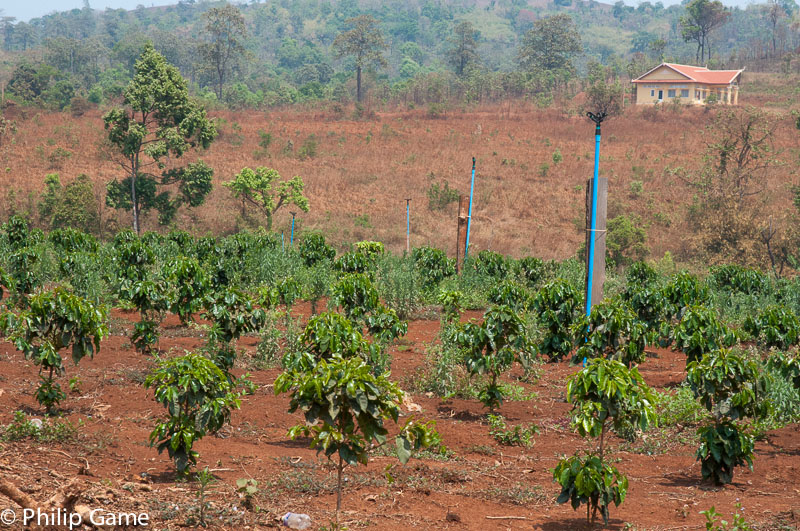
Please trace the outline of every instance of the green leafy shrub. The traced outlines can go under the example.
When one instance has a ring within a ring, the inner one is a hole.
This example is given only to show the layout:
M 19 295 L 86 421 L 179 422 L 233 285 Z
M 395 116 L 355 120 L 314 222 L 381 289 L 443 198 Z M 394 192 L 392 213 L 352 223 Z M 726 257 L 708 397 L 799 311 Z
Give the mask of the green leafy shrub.
M 473 375 L 489 374 L 489 380 L 479 394 L 479 398 L 483 405 L 493 411 L 503 403 L 504 396 L 502 388 L 498 382 L 499 376 L 510 368 L 514 361 L 518 361 L 524 367 L 528 367 L 534 348 L 529 342 L 526 334 L 525 323 L 513 309 L 507 306 L 492 306 L 486 311 L 482 324 L 466 323 L 460 326 L 457 331 L 456 341 L 465 351 L 465 360 L 468 372 Z
M 235 343 L 243 334 L 258 332 L 266 323 L 266 313 L 263 309 L 255 308 L 252 299 L 245 293 L 234 288 L 230 288 L 206 299 L 203 316 L 213 322 L 208 338 L 208 348 L 213 354 L 212 361 L 231 378 L 229 372 L 233 367 L 236 355 L 235 348 Z
M 445 210 L 449 204 L 458 201 L 459 197 L 459 193 L 458 190 L 450 188 L 449 184 L 446 180 L 442 186 L 435 182 L 432 183 L 426 192 L 428 200 L 428 208 L 433 211 L 438 211 Z
M 178 315 L 182 323 L 186 324 L 192 320 L 192 315 L 200 310 L 204 299 L 210 291 L 210 280 L 206 271 L 201 266 L 196 259 L 181 256 L 176 259 L 166 268 L 166 279 L 174 288 L 175 295 L 171 300 L 170 311 Z
M 704 354 L 712 352 L 724 347 L 732 346 L 737 340 L 735 333 L 720 321 L 714 309 L 699 305 L 691 305 L 685 309 L 682 319 L 673 329 L 671 337 L 675 348 L 684 352 L 687 357 L 687 364 L 700 359 Z
M 505 280 L 492 287 L 488 294 L 488 299 L 491 304 L 498 305 L 504 305 L 509 307 L 518 312 L 524 311 L 528 303 L 529 295 L 526 289 L 517 283 L 509 280 Z
M 386 306 L 395 311 L 400 318 L 407 319 L 422 306 L 424 289 L 421 284 L 419 274 L 412 260 L 406 257 L 399 258 L 385 257 L 379 264 L 376 282 L 376 286 Z
M 467 265 L 472 267 L 479 275 L 489 276 L 499 280 L 505 278 L 510 270 L 509 260 L 504 256 L 495 252 L 487 250 L 481 250 L 474 259 L 469 259 Z
M 760 271 L 734 264 L 729 264 L 710 268 L 710 273 L 714 283 L 719 288 L 731 292 L 735 292 L 749 294 L 759 294 L 764 293 L 770 290 L 770 281 L 768 276 Z
M 216 432 L 230 420 L 231 409 L 238 409 L 240 404 L 234 385 L 223 371 L 212 361 L 198 353 L 188 353 L 183 356 L 161 361 L 158 366 L 145 380 L 145 388 L 154 388 L 155 399 L 167 409 L 168 418 L 158 423 L 149 438 L 151 447 L 157 446 L 159 453 L 166 450 L 175 463 L 179 475 L 185 476 L 196 463 L 199 454 L 193 448 L 194 444 L 207 434 Z
M 671 277 L 667 284 L 663 287 L 663 293 L 668 305 L 668 310 L 667 318 L 677 317 L 680 318 L 686 309 L 691 306 L 702 305 L 710 300 L 710 294 L 707 286 L 693 275 L 685 271 L 680 271 Z
M 545 335 L 539 347 L 540 352 L 549 356 L 552 361 L 557 361 L 570 353 L 574 344 L 573 328 L 581 302 L 581 297 L 578 291 L 572 284 L 565 280 L 559 279 L 542 287 L 532 301 L 532 307 L 538 314 L 539 321 L 546 329 Z
M 781 352 L 775 352 L 767 360 L 766 365 L 767 371 L 773 371 L 779 374 L 784 378 L 793 383 L 794 387 L 800 389 L 800 359 L 794 356 Z
M 419 247 L 413 249 L 411 257 L 418 272 L 423 280 L 423 288 L 429 291 L 436 288 L 441 281 L 448 277 L 455 275 L 455 260 L 448 258 L 445 252 L 440 249 L 431 247 Z
M 140 314 L 140 321 L 135 323 L 133 332 L 131 336 L 131 341 L 135 348 L 144 354 L 150 353 L 154 345 L 158 343 L 159 337 L 158 328 L 170 306 L 170 295 L 164 282 L 149 280 L 125 281 L 120 290 L 120 296 L 134 305 Z
M 545 265 L 543 260 L 539 258 L 529 256 L 521 259 L 517 262 L 517 266 L 519 274 L 529 287 L 537 286 L 544 278 L 545 272 Z
M 754 337 L 759 343 L 768 348 L 786 349 L 800 342 L 800 320 L 792 310 L 783 305 L 769 305 L 758 312 L 755 316 L 748 315 L 743 324 L 744 330 Z
M 47 376 L 40 375 L 40 384 L 35 396 L 38 402 L 50 413 L 66 396 L 53 378 L 65 372 L 60 351 L 71 347 L 71 357 L 75 365 L 86 355 L 92 357 L 99 349 L 101 340 L 108 335 L 106 310 L 73 294 L 61 286 L 52 290 L 40 293 L 30 298 L 28 308 L 15 316 L 8 316 L 5 328 L 10 331 L 9 338 L 26 358 L 41 366 L 40 373 L 47 370 Z
M 619 299 L 610 299 L 593 306 L 589 317 L 584 316 L 575 322 L 574 329 L 575 337 L 583 337 L 582 341 L 578 340 L 579 347 L 572 359 L 572 363 L 578 363 L 587 358 L 603 357 L 620 361 L 629 367 L 645 360 L 646 327 L 637 317 L 631 308 L 623 301 Z
M 364 274 L 371 273 L 375 266 L 375 260 L 371 257 L 363 253 L 351 251 L 342 255 L 334 261 L 333 265 L 336 270 L 343 273 L 359 273 Z
M 304 236 L 299 245 L 299 250 L 300 256 L 307 267 L 311 267 L 319 263 L 332 261 L 336 254 L 335 248 L 327 244 L 323 235 L 319 233 L 309 233 Z
M 629 268 L 627 276 L 627 284 L 621 295 L 624 300 L 628 303 L 636 315 L 637 319 L 643 323 L 649 331 L 659 331 L 664 336 L 669 336 L 669 320 L 671 313 L 670 306 L 662 290 L 657 283 L 657 273 L 647 265 L 639 262 Z
M 752 469 L 753 437 L 742 430 L 735 422 L 746 417 L 763 418 L 768 411 L 768 405 L 758 398 L 764 391 L 758 363 L 747 359 L 729 349 L 721 349 L 705 354 L 700 360 L 689 362 L 687 379 L 693 391 L 713 417 L 713 424 L 703 426 L 697 431 L 702 441 L 696 457 L 702 462 L 702 475 L 704 479 L 710 479 L 717 485 L 730 483 L 733 477 L 734 467 L 746 464 Z

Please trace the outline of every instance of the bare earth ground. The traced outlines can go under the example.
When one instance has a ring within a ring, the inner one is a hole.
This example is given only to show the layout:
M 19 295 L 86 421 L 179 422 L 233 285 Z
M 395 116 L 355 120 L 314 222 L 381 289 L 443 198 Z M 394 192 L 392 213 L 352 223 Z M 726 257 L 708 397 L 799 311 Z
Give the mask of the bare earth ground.
M 395 483 L 386 485 L 383 468 L 397 460 L 379 455 L 366 467 L 348 469 L 343 519 L 349 529 L 586 529 L 585 511 L 554 503 L 559 490 L 550 473 L 560 456 L 589 446 L 569 429 L 564 398 L 565 378 L 577 369 L 562 363 L 544 365 L 540 380 L 525 387 L 539 396 L 535 400 L 504 403 L 500 411 L 510 423 L 535 422 L 541 430 L 532 449 L 500 446 L 489 436 L 484 410 L 477 401 L 439 399 L 422 395 L 411 396 L 422 408 L 420 416 L 434 419 L 446 445 L 454 454 L 449 458 L 413 460 L 394 469 Z M 197 483 L 175 482 L 173 462 L 147 446 L 148 433 L 164 411 L 140 384 L 153 362 L 132 350 L 122 332 L 135 314 L 114 311 L 113 336 L 106 340 L 96 358 L 68 368 L 66 379 L 77 375 L 81 382 L 81 395 L 71 394 L 64 405 L 66 419 L 83 425 L 76 440 L 66 443 L 4 442 L 0 454 L 0 473 L 37 499 L 46 499 L 59 486 L 78 474 L 89 483 L 83 501 L 91 507 L 149 513 L 154 529 L 196 528 Z M 715 489 L 701 482 L 691 428 L 649 434 L 632 444 L 615 438 L 610 451 L 631 482 L 627 500 L 618 508 L 612 508 L 610 529 L 684 530 L 705 528 L 699 512 L 713 506 L 730 521 L 736 501 L 741 502 L 747 521 L 761 524 L 761 529 L 796 529 L 800 519 L 800 425 L 795 424 L 773 432 L 756 446 L 755 470 L 737 469 L 734 484 Z M 242 410 L 234 412 L 231 427 L 198 443 L 200 469 L 208 465 L 218 480 L 209 492 L 211 525 L 229 529 L 259 529 L 278 526 L 276 518 L 288 510 L 310 513 L 316 529 L 330 522 L 335 504 L 335 471 L 307 447 L 307 441 L 288 441 L 285 432 L 302 417 L 287 414 L 288 396 L 274 397 L 272 383 L 280 370 L 249 370 L 258 391 L 242 400 Z M 42 412 L 32 396 L 38 370 L 8 343 L 0 344 L 0 423 L 9 424 L 16 409 L 38 416 Z M 406 388 L 423 362 L 425 345 L 434 340 L 439 322 L 419 320 L 410 323 L 408 335 L 394 351 L 393 377 Z M 659 349 L 639 368 L 647 382 L 661 391 L 677 386 L 684 377 L 684 355 Z M 172 316 L 167 322 L 161 349 L 189 349 L 200 345 L 199 332 L 181 328 Z M 261 511 L 246 510 L 234 484 L 238 478 L 255 478 L 260 490 L 254 501 Z M 239 345 L 254 354 L 257 338 L 249 337 Z M 0 497 L 0 510 L 14 504 Z M 298 309 L 308 315 L 307 305 Z

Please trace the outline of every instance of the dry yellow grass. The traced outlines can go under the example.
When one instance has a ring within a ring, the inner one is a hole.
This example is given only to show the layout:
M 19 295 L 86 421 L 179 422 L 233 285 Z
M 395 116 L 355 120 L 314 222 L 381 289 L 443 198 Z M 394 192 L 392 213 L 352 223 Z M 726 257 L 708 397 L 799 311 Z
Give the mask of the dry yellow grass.
M 591 176 L 594 144 L 593 125 L 583 117 L 553 109 L 541 110 L 524 103 L 505 103 L 500 106 L 449 112 L 444 118 L 429 118 L 424 111 L 380 113 L 369 121 L 336 120 L 331 113 L 291 110 L 276 112 L 214 112 L 210 115 L 225 119 L 221 137 L 201 157 L 215 169 L 215 188 L 205 205 L 180 214 L 175 226 L 194 232 L 223 234 L 236 230 L 239 205 L 221 184 L 245 166 L 273 166 L 284 177 L 303 176 L 312 211 L 298 217 L 300 228 L 321 230 L 337 245 L 361 239 L 380 239 L 397 252 L 405 247 L 405 197 L 412 198 L 412 245 L 431 244 L 455 253 L 456 202 L 443 212 L 429 211 L 426 192 L 434 181 L 468 194 L 472 155 L 478 158 L 472 241 L 477 248 L 486 248 L 517 256 L 531 254 L 547 258 L 563 258 L 573 255 L 583 239 L 577 227 L 583 218 L 585 180 Z M 648 229 L 649 243 L 655 257 L 667 250 L 680 253 L 685 246 L 685 214 L 693 193 L 669 168 L 698 168 L 705 145 L 704 129 L 713 114 L 697 109 L 644 114 L 641 109 L 628 109 L 625 115 L 604 123 L 601 172 L 609 178 L 609 214 L 636 213 Z M 84 172 L 96 182 L 96 197 L 102 198 L 103 184 L 120 172 L 99 155 L 98 144 L 104 136 L 100 111 L 93 111 L 81 117 L 28 111 L 24 117 L 17 113 L 17 133 L 0 148 L 0 194 L 12 189 L 40 194 L 45 174 L 57 171 L 65 182 Z M 787 211 L 791 206 L 787 186 L 797 180 L 792 165 L 773 170 L 766 185 L 771 196 L 765 212 Z M 777 131 L 777 144 L 785 149 L 796 145 L 797 132 L 786 118 Z M 295 153 L 312 133 L 318 141 L 317 156 L 300 161 Z M 257 158 L 259 129 L 273 135 L 268 158 Z M 59 147 L 73 154 L 55 169 L 47 158 Z M 104 209 L 103 218 L 127 227 L 129 216 Z M 276 215 L 276 229 L 287 229 L 290 217 L 287 207 Z M 631 181 L 642 181 L 642 194 L 631 194 Z M 144 227 L 157 230 L 155 215 L 147 217 Z M 556 165 L 552 156 L 558 149 L 564 159 Z M 295 154 L 283 150 L 291 140 Z

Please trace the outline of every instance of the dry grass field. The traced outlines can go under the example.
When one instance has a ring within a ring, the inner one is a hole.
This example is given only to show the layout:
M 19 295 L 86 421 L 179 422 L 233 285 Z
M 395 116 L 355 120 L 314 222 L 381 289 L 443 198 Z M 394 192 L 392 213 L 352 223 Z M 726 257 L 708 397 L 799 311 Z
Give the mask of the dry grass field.
M 457 201 L 442 210 L 429 210 L 427 191 L 435 184 L 468 193 L 471 157 L 478 158 L 472 239 L 474 245 L 517 256 L 532 254 L 546 258 L 572 257 L 581 242 L 585 180 L 591 177 L 594 145 L 593 124 L 579 114 L 577 102 L 566 102 L 545 111 L 525 102 L 508 102 L 498 106 L 449 109 L 443 116 L 431 117 L 426 110 L 376 112 L 370 119 L 352 120 L 352 110 L 296 109 L 277 111 L 210 111 L 210 115 L 222 119 L 219 139 L 200 157 L 215 169 L 215 188 L 204 206 L 181 212 L 174 226 L 196 233 L 229 233 L 242 226 L 239 205 L 221 184 L 246 166 L 271 166 L 286 178 L 298 174 L 304 179 L 312 210 L 298 217 L 298 229 L 318 229 L 339 246 L 361 239 L 379 239 L 396 252 L 405 246 L 405 198 L 412 198 L 412 245 L 431 244 L 454 253 Z M 653 257 L 669 250 L 679 258 L 686 257 L 687 238 L 686 214 L 694 193 L 674 170 L 679 167 L 695 172 L 700 169 L 714 111 L 666 107 L 659 111 L 634 107 L 604 124 L 600 174 L 609 178 L 609 215 L 636 214 L 647 231 Z M 39 197 L 46 173 L 58 172 L 65 183 L 84 172 L 96 183 L 95 194 L 102 207 L 104 183 L 121 174 L 112 162 L 104 159 L 98 146 L 103 138 L 102 109 L 79 116 L 13 109 L 16 131 L 0 145 L 0 192 L 5 199 L 0 216 L 8 215 L 8 191 L 17 190 L 17 204 Z M 797 183 L 798 133 L 789 112 L 795 98 L 792 81 L 773 75 L 748 74 L 741 99 L 784 116 L 775 136 L 782 164 L 767 174 L 763 199 L 764 223 L 770 214 L 779 215 L 791 209 L 790 187 Z M 128 215 L 103 208 L 104 228 L 111 229 L 129 224 Z M 287 207 L 276 214 L 276 229 L 288 229 L 290 215 Z M 317 154 L 304 158 L 299 154 L 311 137 Z M 272 136 L 268 150 L 259 147 L 259 130 Z M 148 229 L 159 229 L 152 213 L 143 224 Z

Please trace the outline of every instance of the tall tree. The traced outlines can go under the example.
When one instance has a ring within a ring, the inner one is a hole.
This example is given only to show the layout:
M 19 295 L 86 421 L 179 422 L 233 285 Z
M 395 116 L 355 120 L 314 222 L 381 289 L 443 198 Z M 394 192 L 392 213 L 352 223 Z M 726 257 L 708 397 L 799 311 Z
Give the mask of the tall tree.
M 709 43 L 709 36 L 711 32 L 725 23 L 730 15 L 720 0 L 692 0 L 686 7 L 686 15 L 680 17 L 681 34 L 686 42 L 693 41 L 697 43 L 696 60 L 702 62 L 711 58 L 711 51 Z
M 574 72 L 573 57 L 583 51 L 580 35 L 571 16 L 564 14 L 558 14 L 535 21 L 533 28 L 525 34 L 518 52 L 518 61 L 521 67 L 529 73 L 534 75 L 545 74 L 567 80 Z
M 168 166 L 166 160 L 172 158 L 177 159 L 193 148 L 207 148 L 218 135 L 214 123 L 207 118 L 205 109 L 190 101 L 186 82 L 175 67 L 169 63 L 148 42 L 135 66 L 135 76 L 124 92 L 124 107 L 111 110 L 103 116 L 112 156 L 124 170 L 127 178 L 108 182 L 106 200 L 109 207 L 133 211 L 133 230 L 140 233 L 140 212 L 153 208 L 157 209 L 161 224 L 168 223 L 182 204 L 200 206 L 211 189 L 213 170 L 201 161 L 181 167 L 173 163 Z M 177 193 L 171 194 L 169 190 L 158 191 L 158 187 L 177 187 Z M 150 172 L 151 167 L 160 175 Z
M 772 47 L 772 51 L 773 57 L 776 53 L 776 35 L 778 22 L 787 15 L 785 8 L 776 0 L 769 0 L 765 6 L 763 6 L 764 14 L 771 27 Z
M 479 62 L 480 59 L 477 52 L 477 40 L 480 34 L 469 21 L 462 21 L 454 27 L 453 35 L 449 40 L 451 47 L 447 52 L 447 58 L 449 63 L 454 67 L 456 74 L 460 76 L 464 74 L 468 67 L 473 64 Z
M 222 100 L 224 84 L 229 75 L 246 57 L 247 51 L 242 43 L 247 34 L 244 18 L 240 10 L 232 5 L 226 4 L 222 7 L 209 9 L 204 16 L 206 22 L 205 31 L 208 36 L 209 41 L 201 45 L 200 50 L 208 68 L 212 71 L 215 79 L 215 91 L 218 99 Z
M 347 20 L 344 24 L 353 28 L 338 35 L 333 42 L 334 53 L 338 57 L 352 56 L 355 60 L 357 87 L 357 101 L 360 102 L 362 98 L 362 69 L 371 66 L 386 67 L 387 63 L 382 52 L 387 46 L 380 30 L 377 26 L 377 22 L 371 15 L 361 15 Z

